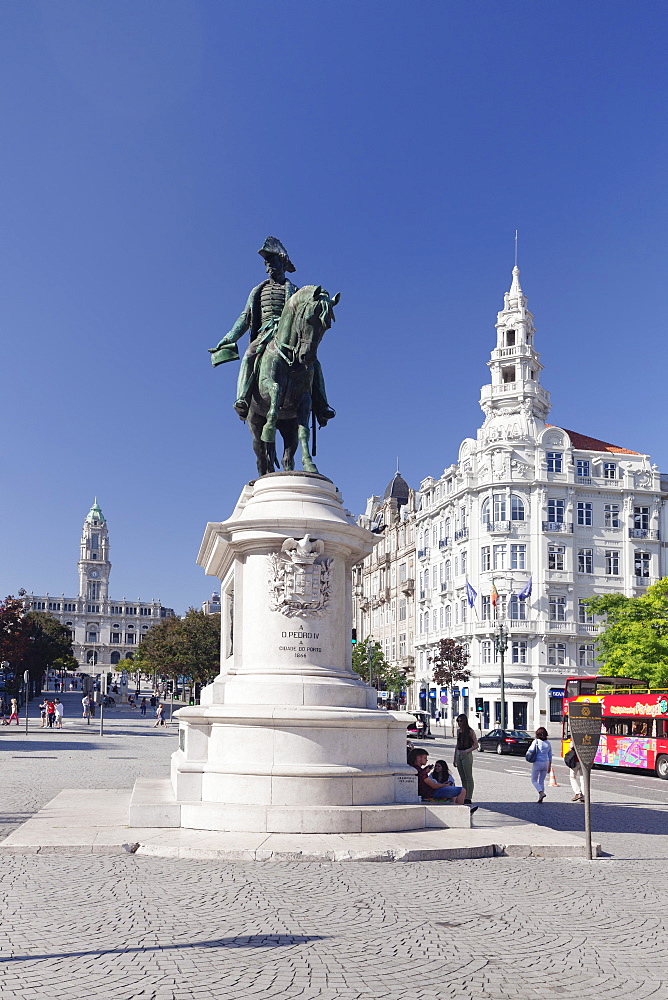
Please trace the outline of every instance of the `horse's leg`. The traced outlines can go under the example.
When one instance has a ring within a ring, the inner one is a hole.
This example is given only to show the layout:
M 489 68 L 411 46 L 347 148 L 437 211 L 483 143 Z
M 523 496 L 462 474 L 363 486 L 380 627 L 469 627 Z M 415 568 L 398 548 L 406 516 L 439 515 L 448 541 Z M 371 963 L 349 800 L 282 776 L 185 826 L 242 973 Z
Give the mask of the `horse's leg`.
M 248 419 L 248 425 L 252 436 L 253 448 L 255 454 L 258 473 L 261 477 L 269 471 L 273 471 L 273 468 L 269 469 L 265 444 L 261 441 L 261 435 L 264 419 L 262 415 L 255 412 L 251 409 Z
M 298 444 L 297 423 L 295 418 L 279 420 L 277 426 L 283 438 L 284 444 L 284 449 L 282 461 L 282 469 L 288 471 L 294 470 L 294 458 Z
M 309 419 L 311 411 L 311 393 L 305 392 L 300 401 L 297 411 L 298 438 L 301 448 L 302 469 L 306 472 L 310 472 L 319 473 L 311 455 L 309 445 L 309 436 L 310 432 L 309 423 Z

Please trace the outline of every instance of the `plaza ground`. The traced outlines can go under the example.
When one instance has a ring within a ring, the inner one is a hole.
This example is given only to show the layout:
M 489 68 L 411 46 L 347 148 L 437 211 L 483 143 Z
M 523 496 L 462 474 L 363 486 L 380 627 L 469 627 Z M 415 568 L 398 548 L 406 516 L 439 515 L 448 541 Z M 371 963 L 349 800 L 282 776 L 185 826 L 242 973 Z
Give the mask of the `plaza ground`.
M 0 996 L 22 1000 L 54 992 L 65 1000 L 88 998 L 159 1000 L 243 998 L 300 1000 L 442 998 L 513 1000 L 596 997 L 668 1000 L 668 954 L 664 916 L 668 894 L 668 782 L 640 774 L 594 771 L 592 825 L 605 853 L 598 861 L 493 858 L 488 860 L 419 862 L 410 864 L 169 861 L 132 855 L 2 855 L 2 894 L 0 906 Z M 137 776 L 164 777 L 177 729 L 153 729 L 153 719 L 126 708 L 107 714 L 104 737 L 98 736 L 99 720 L 81 720 L 80 695 L 67 695 L 64 730 L 40 730 L 34 701 L 29 736 L 19 726 L 0 730 L 3 782 L 0 839 L 8 835 L 63 788 L 129 788 Z M 477 754 L 475 760 L 477 827 L 493 821 L 495 812 L 574 833 L 582 830 L 582 807 L 572 801 L 566 766 L 556 762 L 558 788 L 550 788 L 546 803 L 538 807 L 524 758 Z M 427 744 L 431 757 L 452 758 L 452 740 L 440 738 Z

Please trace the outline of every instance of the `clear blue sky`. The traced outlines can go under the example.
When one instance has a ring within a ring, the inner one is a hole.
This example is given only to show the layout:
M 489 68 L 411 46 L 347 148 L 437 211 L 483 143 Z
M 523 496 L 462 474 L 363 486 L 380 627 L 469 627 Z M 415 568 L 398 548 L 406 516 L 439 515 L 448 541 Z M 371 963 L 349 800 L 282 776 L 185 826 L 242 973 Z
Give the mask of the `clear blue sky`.
M 393 476 L 396 458 L 411 485 L 453 463 L 461 438 L 474 434 L 482 419 L 477 402 L 513 262 L 513 234 L 519 228 L 522 283 L 535 318 L 545 386 L 552 394 L 552 422 L 643 452 L 667 470 L 665 306 L 668 244 L 666 3 L 662 2 L 407 2 L 403 0 L 287 0 L 283 2 L 211 0 L 4 0 L 0 7 L 1 267 L 0 597 L 19 589 L 74 593 L 81 521 L 97 495 L 111 532 L 112 596 L 161 600 L 181 612 L 206 598 L 216 583 L 194 564 L 205 524 L 228 516 L 242 487 L 255 471 L 248 432 L 231 410 L 237 367 L 211 368 L 207 351 L 227 331 L 264 271 L 256 251 L 268 233 L 282 238 L 298 268 L 294 280 L 342 292 L 335 325 L 320 350 L 330 397 L 339 415 L 320 435 L 318 462 L 355 512 Z

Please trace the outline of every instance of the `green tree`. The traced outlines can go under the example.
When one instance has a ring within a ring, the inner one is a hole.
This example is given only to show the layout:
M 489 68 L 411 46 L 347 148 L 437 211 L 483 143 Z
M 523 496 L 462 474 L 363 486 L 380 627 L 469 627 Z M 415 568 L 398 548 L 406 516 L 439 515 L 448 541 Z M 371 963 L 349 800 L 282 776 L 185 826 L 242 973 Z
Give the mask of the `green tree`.
M 610 594 L 591 598 L 586 602 L 591 612 L 605 618 L 605 627 L 596 640 L 598 656 L 601 663 L 600 673 L 605 675 L 628 676 L 644 680 L 649 687 L 668 687 L 668 578 L 663 578 L 653 585 L 640 597 L 632 598 L 619 594 Z
M 458 644 L 452 639 L 441 639 L 438 643 L 434 652 L 428 659 L 432 665 L 433 675 L 435 683 L 442 687 L 446 687 L 448 691 L 448 701 L 450 708 L 450 715 L 453 733 L 454 729 L 453 699 L 452 695 L 454 685 L 468 681 L 471 675 L 470 671 L 466 669 L 470 656 L 463 646 Z
M 184 675 L 192 682 L 207 684 L 218 674 L 220 667 L 220 615 L 208 615 L 191 607 L 183 618 L 166 618 L 150 629 L 138 650 L 133 665 L 134 669 L 140 669 L 145 672 L 154 672 L 175 681 L 179 675 Z
M 391 665 L 385 660 L 380 643 L 369 636 L 354 646 L 352 657 L 353 670 L 367 683 L 379 690 L 384 690 L 396 693 L 404 689 L 406 682 L 406 677 L 403 671 Z

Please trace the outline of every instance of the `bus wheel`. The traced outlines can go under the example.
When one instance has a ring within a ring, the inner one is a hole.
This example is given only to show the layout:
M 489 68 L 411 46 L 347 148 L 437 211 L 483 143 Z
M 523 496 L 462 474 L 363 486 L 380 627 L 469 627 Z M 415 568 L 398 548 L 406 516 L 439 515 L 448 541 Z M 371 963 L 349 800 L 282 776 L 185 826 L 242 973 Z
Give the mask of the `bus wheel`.
M 664 755 L 659 755 L 656 759 L 655 766 L 655 770 L 658 777 L 663 779 L 668 780 L 668 756 Z

